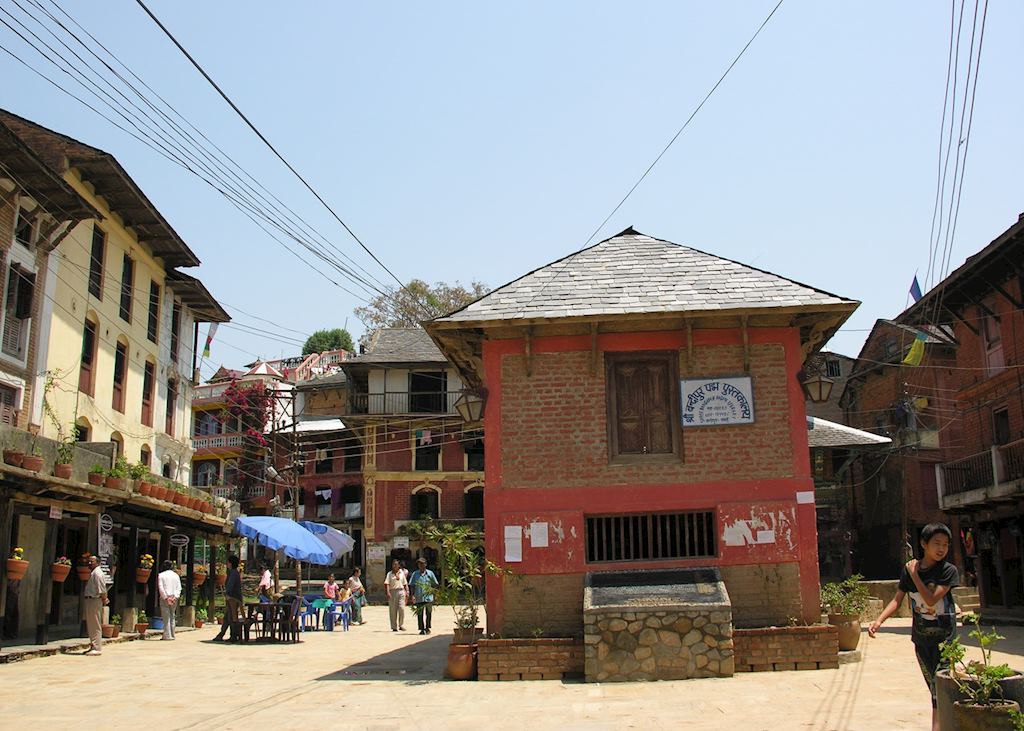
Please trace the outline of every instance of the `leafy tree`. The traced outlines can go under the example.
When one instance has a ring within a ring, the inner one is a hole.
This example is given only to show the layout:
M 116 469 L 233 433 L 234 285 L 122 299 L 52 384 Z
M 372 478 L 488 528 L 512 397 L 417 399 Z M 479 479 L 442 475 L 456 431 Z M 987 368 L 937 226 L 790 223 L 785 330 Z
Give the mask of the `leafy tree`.
M 317 330 L 308 338 L 303 347 L 302 355 L 308 355 L 314 353 L 320 353 L 333 350 L 342 349 L 352 352 L 354 348 L 352 337 L 348 331 L 342 328 Z
M 479 298 L 490 290 L 481 282 L 471 282 L 467 287 L 456 281 L 451 284 L 440 282 L 431 285 L 419 279 L 412 279 L 403 289 L 389 289 L 387 296 L 379 295 L 371 300 L 367 306 L 355 308 L 354 313 L 370 331 L 383 327 L 416 327 L 421 321 L 451 312 Z

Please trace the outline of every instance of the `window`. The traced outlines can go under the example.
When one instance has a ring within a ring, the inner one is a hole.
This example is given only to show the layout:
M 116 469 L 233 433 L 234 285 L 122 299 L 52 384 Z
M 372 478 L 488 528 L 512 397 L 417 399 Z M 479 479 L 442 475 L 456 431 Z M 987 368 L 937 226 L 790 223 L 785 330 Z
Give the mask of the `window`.
M 447 375 L 445 371 L 432 371 L 428 372 L 410 372 L 409 377 L 409 413 L 445 413 L 448 409 L 445 396 Z
M 144 367 L 141 421 L 145 426 L 153 426 L 153 403 L 155 387 L 155 362 L 147 361 Z
M 712 511 L 659 514 L 644 514 L 586 517 L 586 561 L 590 563 L 714 557 L 716 553 L 714 515 Z
M 215 485 L 219 478 L 220 464 L 220 460 L 206 460 L 194 462 L 192 474 L 192 486 L 199 487 L 210 487 Z
M 6 424 L 10 426 L 16 426 L 17 416 L 17 406 L 19 393 L 17 389 L 4 385 L 0 385 L 0 423 Z
M 841 362 L 837 359 L 826 359 L 826 375 L 830 378 L 837 378 L 841 377 Z
M 170 478 L 172 473 L 172 466 L 168 461 L 162 464 L 161 473 L 162 477 L 166 478 Z
M 237 483 L 238 473 L 238 459 L 230 459 L 224 461 L 223 470 L 223 476 L 222 480 L 224 485 L 234 485 Z
M 346 485 L 339 490 L 338 501 L 343 507 L 344 513 L 344 518 L 351 519 L 362 517 L 362 485 Z
M 431 444 L 417 444 L 415 451 L 414 469 L 422 471 L 436 471 L 440 469 L 440 445 Z
M 980 323 L 985 362 L 990 376 L 1002 371 L 1004 367 L 1004 361 L 1001 337 L 1000 320 L 998 316 L 994 314 L 994 300 L 987 305 L 979 308 L 982 314 Z
M 120 308 L 119 313 L 121 318 L 127 322 L 131 322 L 133 294 L 134 262 L 127 253 L 124 253 L 123 260 L 120 303 Z
M 673 354 L 666 352 L 643 352 L 639 353 L 606 353 L 609 441 L 612 458 L 642 459 L 654 456 L 670 456 L 680 454 L 678 379 Z
M 332 511 L 332 489 L 328 486 L 322 485 L 315 488 L 316 504 L 316 517 L 321 518 L 327 518 L 331 517 Z
M 466 456 L 466 471 L 484 471 L 484 442 L 482 436 L 476 433 L 466 435 L 464 443 L 464 449 Z
M 439 518 L 439 493 L 435 490 L 425 488 L 411 495 L 410 513 L 410 517 L 415 520 L 430 518 Z
M 484 516 L 484 493 L 482 487 L 475 487 L 464 493 L 464 517 L 471 519 L 482 519 Z
M 75 425 L 74 430 L 74 440 L 77 442 L 89 442 L 90 430 L 88 426 L 80 423 Z
M 140 463 L 149 468 L 151 464 L 151 452 L 148 446 L 144 445 L 140 451 Z
M 362 466 L 362 446 L 357 442 L 353 444 L 345 444 L 344 449 L 344 462 L 343 471 L 347 473 L 350 472 L 361 472 Z
M 1001 409 L 993 413 L 993 430 L 994 444 L 999 445 L 1003 445 L 1008 444 L 1011 440 L 1009 413 L 1007 409 Z
M 156 343 L 158 338 L 159 315 L 160 287 L 155 281 L 151 281 L 147 329 L 147 336 L 150 341 Z
M 122 342 L 118 342 L 116 347 L 113 377 L 113 389 L 112 408 L 119 412 L 124 413 L 125 407 L 124 408 L 125 400 L 124 396 L 128 357 L 126 344 Z
M 17 359 L 24 359 L 26 353 L 29 325 L 28 321 L 31 317 L 34 293 L 35 275 L 17 264 L 10 265 L 5 301 L 2 340 L 2 352 Z
M 113 432 L 110 437 L 110 441 L 114 446 L 114 455 L 115 459 L 124 454 L 124 441 L 122 436 L 118 432 Z
M 171 362 L 177 365 L 179 357 L 180 337 L 181 306 L 180 302 L 175 301 L 172 309 L 170 346 Z
M 100 300 L 102 300 L 103 281 L 103 267 L 105 251 L 106 235 L 104 231 L 94 224 L 93 231 L 89 275 L 89 282 L 88 289 L 90 294 Z
M 224 432 L 223 423 L 216 412 L 210 411 L 197 411 L 194 417 L 193 432 L 194 437 L 209 436 L 219 434 Z
M 35 217 L 30 214 L 26 209 L 19 207 L 17 221 L 15 227 L 15 240 L 24 247 L 30 249 L 36 244 L 36 224 Z
M 97 346 L 97 324 L 90 319 L 86 319 L 84 324 L 79 381 L 79 391 L 94 396 L 94 374 Z
M 317 448 L 315 451 L 315 473 L 320 474 L 328 474 L 333 472 L 333 461 L 332 450 Z
M 174 379 L 168 379 L 167 384 L 166 414 L 165 417 L 165 433 L 174 436 L 175 418 L 177 395 L 177 381 Z

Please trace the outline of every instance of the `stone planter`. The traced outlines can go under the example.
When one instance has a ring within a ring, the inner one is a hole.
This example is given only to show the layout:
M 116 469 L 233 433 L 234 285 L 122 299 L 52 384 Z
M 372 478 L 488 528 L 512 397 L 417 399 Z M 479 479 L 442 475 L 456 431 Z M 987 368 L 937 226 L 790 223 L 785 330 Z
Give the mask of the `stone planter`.
M 89 472 L 87 479 L 89 484 L 95 486 L 99 486 L 104 484 L 105 480 L 105 475 L 101 472 Z
M 71 479 L 73 471 L 73 464 L 61 464 L 59 463 L 54 465 L 53 472 L 54 476 L 63 479 Z
M 152 569 L 136 568 L 136 582 L 139 583 L 144 584 L 148 582 Z
M 851 651 L 856 649 L 859 643 L 861 631 L 860 615 L 828 614 L 828 623 L 833 626 L 837 627 L 839 647 L 839 651 Z
M 23 469 L 33 472 L 39 472 L 43 469 L 44 459 L 40 456 L 26 454 L 23 458 L 22 465 Z
M 962 731 L 955 720 L 954 704 L 958 701 L 964 700 L 965 696 L 959 689 L 947 670 L 940 670 L 936 676 L 936 693 L 940 726 L 940 731 Z M 1019 673 L 998 681 L 1005 699 L 1016 702 L 1020 704 L 1024 703 L 1024 675 Z
M 53 563 L 50 568 L 51 578 L 52 581 L 58 583 L 63 583 L 67 578 L 70 572 L 71 566 L 69 565 L 57 563 Z
M 584 669 L 584 641 L 576 638 L 510 638 L 506 639 L 481 639 L 476 643 L 478 680 L 484 681 L 535 680 L 561 679 L 568 675 L 578 676 Z
M 961 731 L 1012 731 L 1016 728 L 1010 716 L 1011 712 L 1020 710 L 1019 704 L 1014 701 L 1006 701 L 989 705 L 979 705 L 971 704 L 965 701 L 957 701 L 954 705 L 954 718 Z
M 104 483 L 107 488 L 122 491 L 127 491 L 127 478 L 122 478 L 110 476 L 107 476 Z
M 3 452 L 3 458 L 5 463 L 13 466 L 20 467 L 22 466 L 25 453 L 21 451 L 13 449 L 5 449 Z
M 826 624 L 736 629 L 733 634 L 735 672 L 750 672 L 796 670 L 834 669 L 839 667 L 838 654 L 838 632 L 836 627 Z
M 25 560 L 11 559 L 7 559 L 6 564 L 7 580 L 21 580 L 25 575 L 29 566 L 29 561 Z

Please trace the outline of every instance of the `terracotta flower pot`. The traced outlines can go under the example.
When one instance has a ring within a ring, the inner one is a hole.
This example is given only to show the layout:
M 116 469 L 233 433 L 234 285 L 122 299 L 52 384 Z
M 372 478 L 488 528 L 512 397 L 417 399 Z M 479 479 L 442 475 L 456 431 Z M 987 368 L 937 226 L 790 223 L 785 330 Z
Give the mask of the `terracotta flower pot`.
M 148 623 L 137 623 L 134 627 L 136 633 L 141 634 L 145 634 L 149 626 Z
M 199 619 L 195 620 L 194 625 L 196 629 L 200 629 L 203 627 L 204 621 L 205 620 L 197 620 Z
M 138 583 L 145 584 L 149 579 L 152 570 L 150 569 L 136 568 L 136 582 Z
M 110 624 L 102 624 L 101 626 L 102 638 L 112 638 L 114 635 L 115 626 Z
M 80 565 L 76 567 L 77 575 L 80 581 L 85 582 L 89 580 L 91 574 L 91 570 L 88 566 Z
M 55 464 L 53 470 L 54 476 L 63 479 L 71 479 L 73 470 L 73 464 Z
M 50 568 L 51 580 L 58 583 L 63 583 L 67 578 L 70 572 L 71 566 L 65 564 L 53 563 Z
M 106 478 L 103 473 L 99 473 L 89 472 L 87 479 L 89 484 L 95 486 L 99 486 L 104 484 Z
M 213 506 L 208 502 L 204 501 L 201 505 L 201 512 L 205 514 L 212 514 Z
M 137 484 L 137 490 L 142 496 L 152 497 L 152 487 L 149 482 L 142 481 Z
M 7 579 L 10 580 L 21 580 L 24 576 L 29 566 L 29 561 L 25 560 L 11 559 L 7 559 L 6 563 Z
M 28 471 L 37 472 L 41 471 L 43 466 L 44 461 L 42 457 L 40 456 L 26 454 L 23 458 L 22 467 Z
M 197 587 L 205 583 L 207 578 L 207 574 L 197 573 L 193 573 L 193 585 Z
M 852 615 L 828 614 L 829 624 L 837 627 L 838 631 L 838 646 L 840 651 L 851 651 L 856 649 L 859 643 L 861 632 L 860 615 Z
M 127 490 L 127 478 L 122 478 L 107 476 L 105 479 L 105 486 L 110 489 L 125 491 Z
M 1011 711 L 1020 711 L 1020 705 L 1014 701 L 1002 701 L 987 705 L 978 705 L 972 704 L 967 701 L 956 701 L 954 705 L 954 717 L 961 731 L 1012 731 L 1015 727 L 1010 717 Z
M 447 662 L 445 672 L 446 676 L 454 680 L 468 680 L 475 679 L 477 672 L 477 658 L 474 646 L 469 644 L 457 644 L 453 643 L 449 647 Z
M 4 462 L 10 465 L 18 467 L 22 466 L 25 453 L 18 450 L 10 449 L 11 450 L 5 449 L 3 452 L 3 456 Z
M 227 578 L 226 574 L 215 574 L 215 583 L 218 588 L 224 587 L 226 583 L 226 578 Z
M 188 502 L 188 497 L 184 494 L 179 492 L 175 492 L 173 499 L 174 504 L 181 506 L 187 506 Z

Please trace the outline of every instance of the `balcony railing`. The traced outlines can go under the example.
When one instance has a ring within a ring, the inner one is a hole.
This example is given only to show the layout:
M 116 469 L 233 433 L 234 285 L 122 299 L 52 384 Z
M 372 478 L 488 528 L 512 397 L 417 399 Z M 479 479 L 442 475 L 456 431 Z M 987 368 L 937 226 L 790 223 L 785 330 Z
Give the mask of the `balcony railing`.
M 196 385 L 193 391 L 193 400 L 196 401 L 220 398 L 231 384 L 229 381 L 222 383 Z
M 202 449 L 233 447 L 239 447 L 243 445 L 245 436 L 239 433 L 226 433 L 217 435 L 199 436 L 193 437 L 193 449 L 197 450 Z
M 941 496 L 945 497 L 962 494 L 974 490 L 997 487 L 1024 480 L 1024 439 L 1007 444 L 995 446 L 986 451 L 936 467 Z
M 353 413 L 360 414 L 455 413 L 454 404 L 463 393 L 461 391 L 400 392 L 368 393 L 351 393 L 351 402 Z

